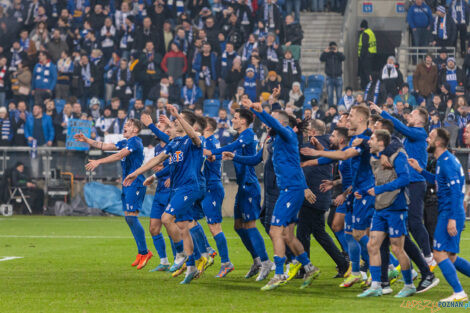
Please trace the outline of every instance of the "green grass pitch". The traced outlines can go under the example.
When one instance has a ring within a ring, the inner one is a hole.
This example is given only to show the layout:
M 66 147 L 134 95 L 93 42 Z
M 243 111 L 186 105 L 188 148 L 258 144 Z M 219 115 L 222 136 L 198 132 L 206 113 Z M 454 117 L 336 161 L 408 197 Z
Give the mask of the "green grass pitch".
M 150 273 L 149 270 L 158 264 L 158 257 L 153 258 L 145 268 L 139 271 L 130 266 L 136 256 L 136 248 L 130 232 L 123 218 L 115 217 L 68 217 L 14 216 L 0 219 L 0 312 L 245 312 L 411 312 L 416 311 L 431 312 L 430 307 L 423 310 L 402 307 L 404 301 L 389 296 L 367 299 L 355 298 L 361 289 L 357 286 L 347 289 L 339 289 L 340 279 L 331 279 L 335 274 L 335 264 L 313 239 L 311 261 L 323 271 L 310 288 L 299 290 L 301 280 L 294 280 L 287 285 L 271 292 L 263 292 L 258 289 L 266 283 L 243 279 L 251 263 L 251 259 L 233 229 L 233 219 L 224 219 L 223 228 L 228 240 L 230 256 L 236 270 L 223 279 L 215 279 L 220 263 L 220 258 L 216 258 L 216 264 L 207 270 L 203 277 L 185 286 L 178 285 L 183 277 L 173 278 L 167 273 Z M 437 301 L 451 294 L 451 289 L 436 268 L 437 275 L 442 280 L 439 286 L 424 294 L 415 296 L 411 300 L 426 300 Z M 461 243 L 461 255 L 470 259 L 468 246 L 470 234 L 464 230 Z M 459 274 L 465 290 L 470 293 L 470 279 Z M 270 256 L 272 256 L 272 245 L 262 229 Z M 395 295 L 401 288 L 402 283 L 398 282 L 393 287 Z M 156 253 L 149 235 L 146 240 L 150 249 Z M 171 250 L 165 233 L 167 252 L 171 255 Z M 148 219 L 142 218 L 142 222 L 148 230 Z M 23 257 L 16 259 L 1 261 L 6 257 Z M 215 248 L 215 242 L 208 235 L 211 245 Z

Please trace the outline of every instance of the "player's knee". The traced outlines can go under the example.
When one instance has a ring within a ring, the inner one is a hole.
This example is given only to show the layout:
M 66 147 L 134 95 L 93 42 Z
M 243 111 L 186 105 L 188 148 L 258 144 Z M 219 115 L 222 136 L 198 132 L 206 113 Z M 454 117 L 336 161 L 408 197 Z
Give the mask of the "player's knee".
M 171 224 L 172 220 L 171 216 L 168 214 L 164 214 L 162 215 L 162 219 L 161 219 L 163 224 L 166 226 L 170 224 Z
M 220 223 L 215 223 L 217 224 L 210 224 L 208 225 L 211 233 L 214 237 L 215 236 L 221 232 L 222 232 L 221 226 Z

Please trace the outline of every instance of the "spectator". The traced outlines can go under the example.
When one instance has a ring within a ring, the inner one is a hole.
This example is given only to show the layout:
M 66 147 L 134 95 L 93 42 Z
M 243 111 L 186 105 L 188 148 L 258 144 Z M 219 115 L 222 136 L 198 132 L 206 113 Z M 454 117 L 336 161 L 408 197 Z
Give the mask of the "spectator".
M 368 22 L 363 19 L 360 25 L 360 29 L 361 33 L 359 37 L 358 50 L 359 64 L 358 66 L 359 70 L 359 74 L 361 82 L 361 89 L 364 90 L 371 79 L 371 76 L 373 67 L 372 65 L 377 54 L 377 49 L 376 38 L 374 33 L 368 26 Z
M 112 23 L 112 19 L 109 17 L 107 17 L 104 22 L 104 24 L 100 30 L 101 46 L 104 56 L 106 60 L 110 58 L 113 52 L 115 47 L 116 37 L 116 29 Z
M 120 57 L 118 53 L 117 52 L 113 52 L 111 57 L 108 62 L 105 66 L 104 68 L 105 74 L 105 100 L 108 101 L 111 99 L 114 89 L 114 78 L 115 72 L 117 72 L 120 66 Z
M 330 42 L 329 47 L 325 49 L 322 53 L 320 57 L 320 61 L 325 63 L 325 73 L 327 77 L 326 81 L 326 85 L 328 94 L 328 102 L 329 106 L 335 105 L 334 96 L 336 91 L 336 104 L 338 104 L 340 100 L 343 86 L 342 71 L 342 62 L 344 62 L 345 58 L 344 54 L 338 51 L 337 46 L 335 42 Z
M 10 146 L 13 138 L 13 129 L 11 120 L 9 116 L 8 115 L 6 107 L 0 107 L 0 136 L 1 134 L 0 141 L 0 146 Z
M 227 79 L 229 78 L 229 74 L 232 68 L 232 65 L 235 58 L 238 57 L 237 53 L 234 49 L 234 45 L 232 43 L 228 42 L 225 50 L 222 54 L 220 58 L 219 65 L 219 72 L 217 76 L 219 81 L 219 87 L 220 99 L 223 100 L 231 97 L 227 92 Z
M 99 119 L 102 113 L 100 107 L 100 102 L 98 98 L 94 97 L 90 100 L 88 112 L 90 117 L 95 121 Z M 137 103 L 137 100 L 136 101 Z
M 226 90 L 227 96 L 231 98 L 235 93 L 239 84 L 243 77 L 243 74 L 241 64 L 241 59 L 242 58 L 238 57 L 234 59 L 231 70 L 229 72 L 226 80 L 227 88 L 227 92 Z
M 170 117 L 170 115 L 168 111 L 167 113 L 166 106 L 168 104 L 168 100 L 165 98 L 159 98 L 157 101 L 156 109 L 155 111 L 155 115 L 156 119 L 154 120 L 159 120 L 160 116 L 165 116 Z
M 407 17 L 407 21 L 412 31 L 413 41 L 413 46 L 424 47 L 428 46 L 429 42 L 429 34 L 433 21 L 432 12 L 429 6 L 422 0 L 415 0 L 415 2 L 408 10 Z
M 61 39 L 60 29 L 54 29 L 51 40 L 47 45 L 47 50 L 53 62 L 56 63 L 58 62 L 62 55 L 62 52 L 67 51 L 68 51 L 68 46 L 65 41 Z
M 350 109 L 354 104 L 355 100 L 352 94 L 353 92 L 352 88 L 350 87 L 346 87 L 345 92 L 345 93 L 338 103 L 338 106 L 342 106 L 341 105 L 345 107 L 348 112 Z
M 129 58 L 133 48 L 134 48 L 135 29 L 134 18 L 132 15 L 126 14 L 121 14 L 121 17 L 126 16 L 124 20 L 125 22 L 121 24 L 116 23 L 116 27 L 118 32 L 119 43 L 119 47 L 121 51 L 123 57 Z M 126 2 L 123 2 L 122 5 L 127 4 Z M 117 17 L 119 15 L 116 15 L 116 19 Z
M 254 51 L 251 57 L 250 65 L 254 68 L 257 78 L 262 83 L 260 84 L 264 87 L 268 72 L 267 68 L 263 63 L 262 65 L 261 60 L 258 53 Z
M 133 93 L 134 81 L 132 74 L 128 66 L 128 62 L 126 58 L 122 58 L 120 61 L 120 65 L 118 69 L 114 72 L 113 77 L 113 86 L 114 84 L 113 97 L 118 97 L 122 101 L 124 108 L 128 108 L 129 101 L 132 97 Z
M 149 41 L 145 44 L 145 48 L 140 55 L 138 63 L 134 70 L 136 74 L 135 76 L 136 80 L 140 82 L 143 88 L 143 98 L 147 98 L 150 91 L 153 86 L 160 80 L 163 75 L 160 65 L 162 64 L 162 55 L 155 51 L 153 42 Z
M 442 69 L 439 73 L 439 85 L 443 84 L 447 82 L 450 86 L 450 90 L 449 90 L 451 94 L 455 95 L 457 85 L 458 86 L 465 86 L 465 76 L 463 71 L 460 67 L 456 66 L 456 62 L 454 58 L 449 58 L 447 61 L 447 65 L 446 69 Z
M 250 34 L 247 41 L 240 50 L 241 57 L 244 64 L 249 61 L 250 61 L 253 50 L 257 50 L 258 48 L 258 43 L 256 39 L 254 34 Z
M 470 18 L 470 7 L 467 1 L 463 0 L 452 0 L 450 7 L 451 15 L 453 20 L 456 25 L 456 30 L 455 41 L 453 46 L 457 47 L 458 32 L 460 36 L 460 43 L 461 55 L 464 56 L 466 52 L 467 28 Z
M 60 122 L 59 126 L 55 126 L 56 142 L 57 146 L 61 147 L 65 147 L 67 133 L 68 125 L 69 120 L 73 118 L 72 113 L 72 106 L 71 104 L 67 102 L 64 106 L 63 110 L 60 115 L 59 113 L 58 122 Z
M 181 89 L 181 101 L 183 104 L 185 108 L 193 109 L 198 105 L 201 103 L 202 94 L 201 89 L 194 84 L 194 81 L 192 77 L 187 77 L 185 82 L 185 86 Z
M 22 100 L 27 101 L 31 91 L 31 87 L 32 75 L 30 70 L 28 66 L 24 65 L 23 61 L 17 64 L 17 71 L 13 72 L 11 77 L 12 89 L 13 94 L 16 101 Z
M 58 70 L 57 81 L 55 91 L 56 98 L 62 99 L 66 99 L 70 95 L 69 90 L 72 79 L 72 75 L 74 71 L 72 59 L 69 56 L 68 51 L 62 51 L 61 56 L 57 63 L 57 72 Z
M 427 107 L 427 111 L 430 112 L 435 111 L 438 116 L 440 121 L 443 121 L 446 115 L 446 104 L 441 101 L 441 98 L 438 94 L 434 95 L 431 104 Z
M 269 33 L 267 37 L 266 43 L 260 46 L 260 57 L 264 60 L 266 60 L 266 65 L 269 71 L 275 71 L 279 70 L 280 62 L 282 59 L 282 50 L 279 46 L 275 41 L 276 37 L 274 33 Z
M 382 69 L 381 79 L 384 85 L 387 95 L 394 97 L 398 94 L 400 88 L 403 83 L 403 77 L 400 71 L 395 64 L 396 60 L 394 56 L 389 56 L 386 65 Z
M 415 97 L 410 93 L 409 89 L 409 85 L 408 83 L 404 83 L 401 88 L 401 90 L 399 94 L 395 96 L 394 101 L 395 106 L 397 102 L 400 101 L 404 103 L 406 107 L 408 107 L 413 110 L 417 107 L 417 103 Z
M 215 134 L 216 138 L 220 141 L 221 146 L 224 146 L 232 142 L 233 134 L 235 133 L 233 129 L 232 130 L 232 125 L 227 113 L 226 109 L 222 108 L 220 108 L 218 113 L 218 117 L 216 118 L 217 124 L 217 130 Z
M 9 73 L 7 65 L 7 58 L 4 56 L 0 56 L 0 107 L 6 107 L 6 95 L 8 90 L 9 82 Z
M 282 62 L 281 80 L 283 93 L 284 93 L 284 99 L 287 99 L 289 90 L 292 88 L 292 83 L 296 81 L 300 83 L 302 74 L 299 62 L 293 59 L 292 53 L 289 48 L 285 52 Z
M 126 122 L 127 122 L 127 118 L 125 110 L 119 108 L 117 118 L 112 122 L 107 132 L 111 134 L 122 134 L 123 132 L 123 128 Z
M 256 77 L 253 66 L 249 66 L 246 70 L 245 72 L 246 72 L 245 76 L 243 80 L 243 85 L 245 92 L 245 93 L 252 102 L 256 102 L 258 99 L 258 95 L 260 90 L 260 86 L 259 82 Z
M 81 104 L 77 101 L 75 101 L 72 106 L 72 117 L 75 119 L 80 119 L 80 118 L 82 114 L 82 108 Z
M 446 10 L 444 6 L 438 6 L 436 11 L 436 15 L 434 19 L 433 29 L 432 33 L 434 37 L 432 45 L 441 47 L 445 47 L 452 46 L 455 41 L 457 28 L 455 22 L 449 14 L 446 14 Z
M 289 92 L 288 105 L 291 105 L 293 109 L 294 113 L 296 117 L 301 118 L 302 116 L 302 110 L 304 103 L 305 98 L 302 92 L 301 88 L 300 83 L 296 81 L 292 84 L 292 88 Z
M 152 21 L 149 17 L 145 17 L 143 21 L 143 25 L 138 28 L 135 35 L 135 50 L 142 51 L 145 47 L 147 42 L 152 42 L 155 47 L 162 43 L 157 41 L 158 37 L 158 31 L 154 25 L 152 25 Z M 162 50 L 156 49 L 160 52 Z M 167 46 L 163 47 L 166 49 Z
M 35 140 L 38 147 L 43 146 L 52 146 L 54 139 L 54 129 L 51 117 L 43 114 L 43 110 L 41 105 L 35 104 L 33 108 L 33 114 L 28 116 L 24 129 L 27 140 L 29 145 L 32 145 L 34 140 Z
M 57 70 L 55 66 L 48 57 L 47 53 L 42 51 L 39 54 L 39 62 L 35 65 L 33 73 L 32 88 L 32 92 L 34 96 L 34 103 L 41 105 L 43 100 L 46 98 L 52 98 L 52 92 L 55 87 L 57 79 Z
M 323 120 L 325 115 L 324 111 L 320 108 L 320 106 L 316 100 L 314 99 L 311 101 L 312 111 L 311 119 L 318 119 Z
M 257 12 L 258 16 L 258 20 L 263 22 L 268 32 L 273 32 L 277 35 L 279 35 L 281 30 L 282 24 L 282 18 L 281 11 L 277 4 L 276 4 L 271 0 L 266 0 L 263 5 L 259 8 Z
M 30 39 L 35 46 L 36 50 L 41 50 L 41 47 L 46 47 L 49 41 L 49 35 L 46 23 L 42 22 L 41 22 L 37 24 L 36 28 L 32 31 L 30 35 Z
M 10 50 L 10 61 L 9 72 L 13 72 L 17 71 L 17 67 L 20 62 L 25 62 L 27 59 L 27 55 L 23 48 L 21 46 L 19 42 L 20 41 L 15 41 L 12 46 Z
M 98 137 L 99 138 L 103 139 L 104 137 L 108 132 L 108 130 L 113 122 L 115 118 L 114 119 L 111 115 L 111 109 L 109 108 L 105 108 L 103 112 L 103 116 L 102 116 L 97 120 L 95 125 Z
M 212 99 L 214 96 L 217 78 L 217 57 L 215 53 L 211 52 L 211 45 L 207 42 L 203 44 L 203 49 L 201 53 L 196 54 L 193 65 L 193 70 L 195 70 L 195 78 L 198 85 L 202 92 L 204 98 Z
M 144 104 L 142 100 L 140 99 L 136 99 L 134 103 L 134 107 L 130 110 L 129 114 L 129 118 L 138 119 L 140 120 L 140 118 L 144 111 Z
M 103 9 L 103 5 L 101 3 L 97 2 L 94 6 L 93 10 L 94 11 L 89 14 L 89 20 L 93 29 L 97 30 L 101 30 L 105 23 L 105 21 L 107 17 Z
M 78 63 L 74 67 L 72 82 L 72 94 L 80 98 L 80 102 L 83 110 L 87 107 L 88 101 L 91 97 L 96 96 L 98 91 L 96 87 L 95 81 L 95 77 L 98 77 L 97 72 L 95 65 L 90 63 L 87 54 L 82 54 Z
M 299 0 L 286 0 L 286 14 L 287 12 L 288 16 L 292 16 L 291 13 L 294 12 L 295 16 L 295 22 L 300 23 L 300 15 L 301 1 Z M 287 22 L 286 20 L 286 23 L 288 26 Z M 293 17 L 292 18 L 294 21 Z
M 13 141 L 13 146 L 26 146 L 27 144 L 25 133 L 25 128 L 26 120 L 29 118 L 30 114 L 27 110 L 26 102 L 21 100 L 18 102 L 17 109 L 12 118 L 12 124 L 14 132 Z
M 161 63 L 161 67 L 166 74 L 171 78 L 172 78 L 176 85 L 182 87 L 182 76 L 186 73 L 188 66 L 186 57 L 184 53 L 180 49 L 178 45 L 174 42 L 170 44 L 171 50 L 165 54 Z
M 437 83 L 438 77 L 438 71 L 437 66 L 433 64 L 432 59 L 432 55 L 428 54 L 423 62 L 418 65 L 413 75 L 413 85 L 416 93 L 428 100 L 427 103 L 431 103 L 431 96 L 436 90 Z
M 12 187 L 21 187 L 23 192 L 29 199 L 28 203 L 29 203 L 34 214 L 42 214 L 44 211 L 44 191 L 40 188 L 38 188 L 36 184 L 32 182 L 30 178 L 25 174 L 25 168 L 23 163 L 17 162 L 14 168 L 11 173 L 11 183 Z
M 374 72 L 372 76 L 372 80 L 368 83 L 365 89 L 364 98 L 364 100 L 368 106 L 371 102 L 380 106 L 381 105 L 385 103 L 387 97 L 387 93 L 384 84 L 381 82 L 380 77 L 378 73 Z M 393 98 L 392 100 L 392 105 L 393 103 Z
M 270 94 L 272 93 L 274 88 L 278 88 L 281 82 L 281 77 L 275 72 L 277 71 L 269 71 L 268 74 L 266 82 L 264 87 L 264 91 L 269 93 Z
M 445 68 L 447 64 L 448 55 L 447 50 L 446 48 L 441 48 L 439 51 L 439 55 L 434 61 L 438 69 L 438 71 Z
M 442 124 L 437 111 L 438 110 L 432 109 L 429 114 L 430 116 L 430 120 L 429 131 L 431 131 L 436 128 L 441 128 L 442 126 Z

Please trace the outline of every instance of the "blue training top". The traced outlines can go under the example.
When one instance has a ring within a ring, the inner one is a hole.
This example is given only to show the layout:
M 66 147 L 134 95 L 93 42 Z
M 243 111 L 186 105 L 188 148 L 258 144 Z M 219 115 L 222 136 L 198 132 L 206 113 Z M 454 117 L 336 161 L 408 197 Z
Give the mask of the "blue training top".
M 350 141 L 349 146 L 355 149 L 358 153 L 360 154 L 356 156 L 351 158 L 352 180 L 352 191 L 353 193 L 358 190 L 367 190 L 373 187 L 375 183 L 374 178 L 370 164 L 370 151 L 368 143 L 371 133 L 370 129 L 366 129 L 362 134 L 353 136 Z M 361 144 L 357 147 L 353 147 L 352 144 L 356 138 L 363 139 Z
M 198 147 L 194 145 L 191 139 L 187 136 L 174 138 L 165 148 L 163 152 L 169 156 L 171 187 L 172 189 L 184 187 L 193 187 L 196 191 L 199 187 L 197 173 L 198 166 L 200 165 L 199 154 L 202 154 L 202 147 Z
M 130 174 L 137 170 L 142 164 L 144 159 L 143 146 L 141 138 L 135 136 L 130 138 L 119 141 L 116 145 L 118 150 L 126 149 L 131 152 L 128 156 L 121 159 L 122 172 L 123 180 Z M 145 177 L 141 174 L 135 179 L 131 185 L 133 187 L 142 187 Z
M 221 161 L 220 156 L 217 156 L 215 161 L 211 162 L 205 160 L 203 170 L 204 178 L 205 176 L 207 186 L 209 186 L 221 182 Z M 218 139 L 213 135 L 212 135 L 204 140 L 204 149 L 211 150 L 220 148 L 220 144 Z
M 381 116 L 384 118 L 392 121 L 396 130 L 397 131 L 405 136 L 404 144 L 405 150 L 410 158 L 413 158 L 417 160 L 421 168 L 425 169 L 427 165 L 428 156 L 427 151 L 427 144 L 426 140 L 428 135 L 425 129 L 421 127 L 409 127 L 405 125 L 400 121 L 385 111 L 382 111 Z M 412 168 L 410 170 L 410 182 L 419 182 L 424 181 L 423 175 L 421 175 Z
M 304 189 L 308 188 L 306 182 L 304 174 L 300 166 L 300 158 L 297 135 L 290 126 L 283 126 L 279 121 L 263 110 L 261 113 L 252 109 L 256 116 L 264 123 L 275 131 L 275 133 L 273 144 L 273 154 L 272 158 L 278 186 L 281 191 L 287 188 L 298 189 Z
M 251 156 L 256 154 L 256 149 L 257 143 L 256 136 L 252 128 L 248 128 L 243 131 L 235 141 L 230 144 L 223 147 L 217 149 L 211 150 L 212 154 L 220 154 L 225 151 L 233 152 L 237 155 L 246 156 Z M 258 183 L 258 181 L 254 167 L 235 162 L 234 163 L 235 171 L 236 173 L 237 183 L 239 186 L 244 185 L 247 183 Z
M 436 183 L 437 188 L 438 208 L 439 213 L 446 213 L 450 219 L 465 219 L 465 213 L 463 204 L 465 193 L 465 178 L 463 169 L 457 158 L 447 150 L 437 159 L 436 171 L 436 175 L 424 170 L 421 173 L 426 180 L 431 183 Z
M 341 175 L 342 186 L 342 190 L 343 192 L 347 190 L 352 184 L 353 177 L 352 173 L 351 162 L 350 158 L 345 160 L 339 160 L 339 164 L 338 169 Z M 319 165 L 323 165 L 332 163 L 336 161 L 332 159 L 324 157 L 321 157 L 317 159 Z M 346 150 L 350 147 L 346 147 L 341 150 L 344 151 Z

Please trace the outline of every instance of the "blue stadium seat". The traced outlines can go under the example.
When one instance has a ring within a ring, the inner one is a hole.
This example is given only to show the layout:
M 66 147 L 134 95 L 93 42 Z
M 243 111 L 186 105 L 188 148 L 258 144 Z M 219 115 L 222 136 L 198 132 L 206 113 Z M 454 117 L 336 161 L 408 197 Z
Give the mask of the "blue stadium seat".
M 229 105 L 231 101 L 232 100 L 224 100 L 222 105 L 224 109 L 225 108 L 229 113 L 230 107 L 229 109 Z
M 144 105 L 147 106 L 153 106 L 153 101 L 148 99 L 146 100 L 145 101 Z
M 304 91 L 306 88 L 306 79 L 305 75 L 302 75 L 301 78 L 301 83 L 300 81 L 301 86 L 301 90 Z
M 314 99 L 315 99 L 318 103 L 322 95 L 314 92 L 310 92 L 308 91 L 304 93 L 305 100 L 304 101 L 304 109 L 306 106 L 310 106 L 311 108 L 311 100 Z
M 56 111 L 59 113 L 61 113 L 63 110 L 64 106 L 66 102 L 64 99 L 56 99 L 54 100 L 55 102 Z
M 217 117 L 220 106 L 220 101 L 216 99 L 208 99 L 203 101 L 203 110 L 204 114 L 209 116 L 212 117 Z
M 408 82 L 410 89 L 409 87 L 410 91 L 414 91 L 413 80 L 413 75 L 408 75 L 407 80 L 407 84 Z
M 309 75 L 307 81 L 307 86 L 310 88 L 323 88 L 325 81 L 325 77 L 322 75 Z
M 316 87 L 307 87 L 304 91 L 304 93 L 310 92 L 311 93 L 320 94 L 320 96 L 322 92 L 322 88 Z

